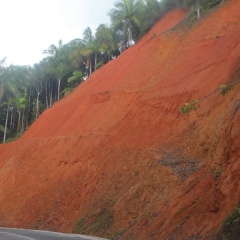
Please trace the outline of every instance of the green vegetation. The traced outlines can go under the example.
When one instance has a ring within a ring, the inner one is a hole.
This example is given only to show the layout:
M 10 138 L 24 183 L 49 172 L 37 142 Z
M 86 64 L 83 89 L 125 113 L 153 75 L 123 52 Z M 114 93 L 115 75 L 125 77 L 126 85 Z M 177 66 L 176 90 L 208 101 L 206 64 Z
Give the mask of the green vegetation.
M 113 221 L 113 213 L 112 213 L 106 208 L 102 208 L 100 212 L 96 217 L 95 222 L 93 226 L 93 232 L 97 232 L 101 230 L 101 231 L 103 230 L 107 230 L 109 228 Z
M 83 33 L 83 39 L 79 38 L 73 40 L 65 44 L 60 40 L 58 45 L 50 45 L 49 48 L 42 52 L 47 56 L 33 66 L 5 66 L 5 59 L 0 60 L 0 139 L 4 143 L 9 139 L 13 139 L 21 135 L 39 116 L 44 110 L 49 108 L 56 102 L 69 93 L 97 69 L 109 61 L 116 58 L 119 54 L 139 40 L 153 25 L 158 20 L 167 12 L 177 7 L 184 7 L 191 10 L 189 14 L 194 13 L 214 7 L 222 1 L 218 0 L 206 0 L 202 1 L 196 0 L 117 0 L 114 5 L 113 9 L 109 10 L 109 14 L 111 21 L 111 25 L 100 24 L 95 33 L 88 27 Z M 182 110 L 184 114 L 188 114 L 191 110 L 195 110 L 195 104 L 191 103 L 186 105 Z M 226 93 L 231 90 L 230 86 L 221 89 Z
M 222 85 L 213 92 L 205 96 L 198 100 L 194 100 L 191 102 L 187 102 L 182 105 L 179 109 L 179 112 L 183 114 L 188 116 L 191 111 L 196 111 L 196 104 L 197 104 L 202 101 L 214 94 L 219 92 L 223 95 L 227 94 L 229 91 L 233 90 L 233 87 L 238 84 L 240 83 L 240 81 L 238 81 L 234 83 L 230 83 L 228 84 Z
M 198 100 L 193 100 L 193 101 L 189 103 L 189 102 L 184 103 L 184 104 L 183 106 L 179 108 L 180 113 L 182 113 L 188 116 L 190 112 L 194 110 L 195 112 L 196 108 L 196 104 L 198 103 Z
M 220 178 L 222 171 L 218 169 L 215 169 L 214 174 L 214 180 L 216 181 Z
M 90 214 L 84 218 L 79 219 L 79 220 L 73 230 L 73 233 L 89 234 L 91 233 L 100 232 L 100 233 L 104 232 L 109 229 L 113 221 L 113 212 L 106 208 L 102 208 L 99 212 Z
M 76 224 L 72 232 L 74 233 L 81 234 L 93 234 L 104 235 L 108 238 L 114 240 L 120 239 L 120 238 L 126 231 L 126 229 L 113 230 L 111 231 L 108 229 L 110 228 L 112 224 L 114 219 L 113 216 L 113 212 L 107 208 L 103 207 L 100 211 L 96 212 L 94 212 L 85 216 L 84 218 L 80 218 Z
M 222 2 L 224 1 L 222 0 L 203 0 L 202 3 L 202 9 L 205 10 L 205 11 L 210 9 L 218 5 Z
M 221 85 L 219 88 L 219 90 L 223 96 L 224 95 L 226 94 L 230 91 L 234 89 L 233 88 L 234 84 L 230 83 L 232 84 Z M 236 83 L 235 84 L 236 86 Z
M 73 230 L 73 233 L 78 233 L 85 234 L 87 229 L 88 229 L 88 228 L 85 218 L 80 218 L 82 219 L 79 219 Z
M 123 230 L 115 231 L 111 234 L 111 240 L 115 240 L 120 239 L 122 235 L 126 232 L 126 229 L 121 229 Z
M 217 239 L 222 240 L 235 240 L 239 239 L 240 233 L 240 204 L 238 204 L 238 206 L 233 212 L 230 216 L 228 216 L 224 222 L 221 230 L 218 235 Z

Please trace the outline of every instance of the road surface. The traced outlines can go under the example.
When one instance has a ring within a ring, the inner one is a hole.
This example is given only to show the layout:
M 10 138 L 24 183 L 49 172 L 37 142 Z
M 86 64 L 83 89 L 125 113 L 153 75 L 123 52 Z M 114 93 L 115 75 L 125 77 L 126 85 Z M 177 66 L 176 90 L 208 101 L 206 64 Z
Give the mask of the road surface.
M 95 237 L 83 235 L 75 234 L 68 234 L 53 232 L 45 231 L 33 230 L 19 229 L 5 228 L 1 228 L 0 226 L 0 240 L 106 240 L 106 239 Z

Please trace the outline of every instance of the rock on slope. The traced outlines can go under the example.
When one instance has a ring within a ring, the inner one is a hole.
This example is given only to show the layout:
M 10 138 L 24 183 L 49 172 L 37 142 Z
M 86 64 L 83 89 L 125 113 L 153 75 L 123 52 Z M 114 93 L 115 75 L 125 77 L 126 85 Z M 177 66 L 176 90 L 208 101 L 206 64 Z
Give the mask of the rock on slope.
M 122 53 L 119 57 L 93 73 L 89 79 L 68 96 L 43 113 L 19 141 L 0 146 L 0 225 L 4 226 L 46 229 L 61 231 L 72 231 L 108 237 L 121 235 L 121 239 L 197 239 L 204 235 L 210 239 L 219 229 L 226 216 L 236 207 L 240 197 L 240 152 L 239 148 L 240 142 L 239 126 L 240 114 L 239 86 L 224 97 L 216 94 L 203 101 L 199 109 L 188 117 L 179 114 L 178 109 L 184 102 L 207 95 L 222 84 L 239 80 L 240 76 L 240 30 L 239 0 L 232 0 L 225 3 L 210 14 L 191 26 L 186 23 L 172 29 L 186 14 L 181 10 L 172 11 L 159 21 L 139 43 Z

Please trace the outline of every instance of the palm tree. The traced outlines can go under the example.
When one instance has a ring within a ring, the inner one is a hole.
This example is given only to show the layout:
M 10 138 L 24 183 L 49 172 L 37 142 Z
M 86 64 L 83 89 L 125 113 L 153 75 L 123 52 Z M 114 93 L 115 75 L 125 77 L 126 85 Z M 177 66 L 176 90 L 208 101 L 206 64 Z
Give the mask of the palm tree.
M 80 70 L 77 70 L 73 71 L 73 72 L 72 76 L 68 78 L 67 83 L 68 81 L 68 86 L 66 87 L 65 88 L 62 92 L 64 95 L 65 96 L 69 94 L 74 88 L 82 82 L 83 78 L 83 72 Z
M 36 110 L 35 121 L 39 116 L 39 106 L 40 100 L 39 102 L 40 95 L 43 89 L 44 74 L 43 69 L 41 64 L 34 64 L 34 68 L 31 69 L 32 82 L 31 80 L 31 82 L 36 92 Z
M 84 66 L 85 69 L 83 54 L 82 56 L 82 51 L 85 47 L 85 41 L 82 39 L 74 39 L 72 40 L 66 44 L 68 46 L 71 58 L 73 68 L 76 69 L 82 68 Z
M 5 143 L 6 139 L 7 130 L 8 122 L 9 117 L 10 103 L 12 100 L 14 98 L 20 95 L 20 92 L 18 88 L 20 86 L 16 85 L 19 83 L 16 80 L 16 69 L 14 66 L 10 66 L 10 67 L 4 69 L 4 73 L 3 71 L 0 80 L 0 106 L 6 106 L 6 110 L 5 108 L 6 113 L 5 120 L 3 138 L 3 143 Z
M 94 54 L 94 70 L 96 70 L 97 60 L 97 55 L 99 51 L 100 47 L 99 42 L 97 41 L 92 33 L 92 31 L 89 27 L 84 30 L 83 35 L 84 38 L 83 38 L 85 46 L 86 47 L 82 49 L 81 53 L 85 56 L 87 57 L 87 64 L 86 64 L 89 71 L 89 75 L 91 75 L 92 71 L 92 57 Z
M 71 63 L 70 56 L 67 45 L 63 45 L 62 41 L 60 40 L 58 44 L 58 46 L 52 44 L 48 49 L 43 51 L 43 53 L 50 55 L 49 60 L 49 67 L 51 68 L 51 72 L 56 76 L 58 84 L 58 91 L 57 98 L 58 102 L 60 100 L 60 96 L 61 82 L 64 76 L 65 77 L 71 70 Z
M 118 0 L 114 5 L 115 8 L 111 9 L 109 13 L 113 27 L 115 30 L 119 30 L 124 32 L 124 36 L 128 39 L 124 39 L 125 47 L 133 45 L 133 30 L 139 30 L 136 28 L 140 28 L 139 12 L 139 8 L 141 7 L 140 1 L 138 0 Z M 134 36 L 134 37 L 138 37 L 139 36 Z
M 106 54 L 108 58 L 108 62 L 111 58 L 111 52 L 118 48 L 118 44 L 117 40 L 119 39 L 116 39 L 113 32 L 111 28 L 109 28 L 104 24 L 100 24 L 96 31 L 95 38 L 96 36 L 96 40 L 98 43 L 100 52 L 105 53 L 107 53 Z
M 22 134 L 24 131 L 24 127 L 25 129 L 24 124 L 25 110 L 27 103 L 27 98 L 26 100 L 25 96 L 20 96 L 22 97 L 15 98 L 14 101 L 18 116 L 17 119 L 17 136 Z
M 76 70 L 74 71 L 72 76 L 68 78 L 68 83 L 75 82 L 76 81 L 80 81 L 81 83 L 83 75 L 82 71 L 78 70 Z
M 9 111 L 10 107 L 9 102 L 9 98 L 8 101 L 2 104 L 2 106 L 5 105 L 7 105 L 6 117 L 5 118 L 4 132 L 3 139 L 3 143 L 5 143 L 6 139 L 7 132 L 7 128 L 9 115 Z
M 16 108 L 18 115 L 18 121 L 17 134 L 20 134 L 21 135 L 24 131 L 27 124 L 27 116 L 25 116 L 25 111 L 27 106 L 30 105 L 30 102 L 28 102 L 28 89 L 30 85 L 30 67 L 28 66 L 16 66 L 15 69 L 16 74 L 15 79 L 16 79 L 15 82 L 18 82 L 17 85 L 20 92 L 20 94 L 15 96 L 16 101 Z

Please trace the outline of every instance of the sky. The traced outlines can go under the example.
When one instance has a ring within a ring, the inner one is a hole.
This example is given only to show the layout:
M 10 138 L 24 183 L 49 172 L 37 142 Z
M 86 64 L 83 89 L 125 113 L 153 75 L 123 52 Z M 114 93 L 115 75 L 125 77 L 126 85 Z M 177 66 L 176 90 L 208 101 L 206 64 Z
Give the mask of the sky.
M 58 44 L 59 40 L 62 40 L 64 44 L 76 38 L 82 38 L 82 32 L 88 27 L 90 27 L 94 33 L 96 29 L 101 23 L 110 25 L 110 19 L 108 15 L 109 10 L 113 8 L 116 0 L 32 0 L 0 0 L 0 59 L 7 57 L 6 65 L 32 65 L 38 62 L 45 57 L 42 52 L 52 44 Z

